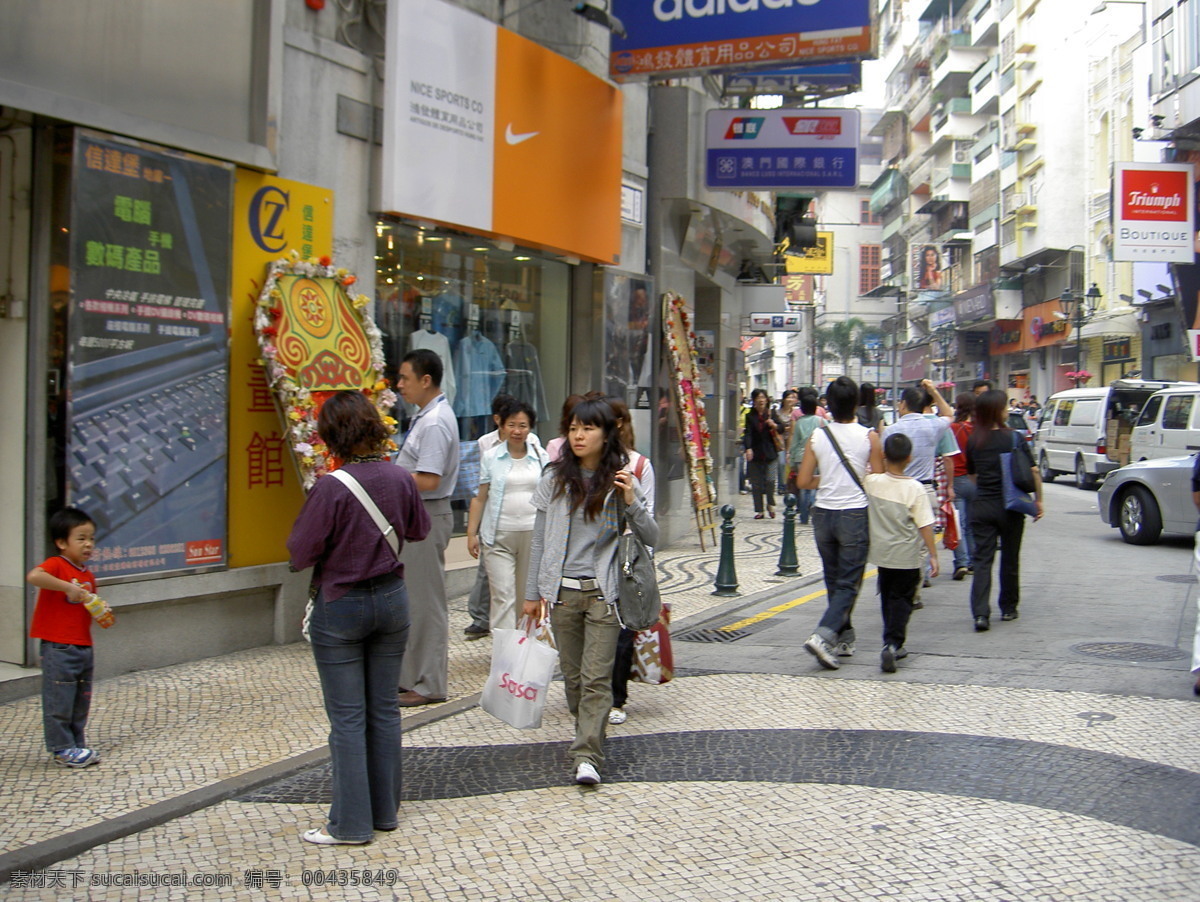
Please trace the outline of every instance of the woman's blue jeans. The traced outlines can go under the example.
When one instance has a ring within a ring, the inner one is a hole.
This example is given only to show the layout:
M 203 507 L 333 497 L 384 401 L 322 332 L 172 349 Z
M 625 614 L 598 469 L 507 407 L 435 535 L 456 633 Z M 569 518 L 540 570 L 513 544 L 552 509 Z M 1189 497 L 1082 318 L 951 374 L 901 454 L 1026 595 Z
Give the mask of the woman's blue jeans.
M 330 729 L 329 738 L 332 766 L 333 798 L 326 829 L 332 837 L 350 841 L 372 840 L 374 830 L 395 830 L 401 790 L 401 726 L 397 690 L 409 626 L 408 597 L 404 581 L 392 574 L 357 583 L 345 595 L 333 601 L 325 601 L 324 590 L 317 595 L 310 622 L 312 649 L 321 682 Z
M 959 516 L 960 534 L 958 546 L 953 550 L 953 562 L 955 568 L 972 566 L 974 558 L 974 536 L 971 524 L 972 516 L 972 507 L 977 491 L 977 485 L 967 476 L 956 476 L 954 480 L 955 499 L 954 504 Z

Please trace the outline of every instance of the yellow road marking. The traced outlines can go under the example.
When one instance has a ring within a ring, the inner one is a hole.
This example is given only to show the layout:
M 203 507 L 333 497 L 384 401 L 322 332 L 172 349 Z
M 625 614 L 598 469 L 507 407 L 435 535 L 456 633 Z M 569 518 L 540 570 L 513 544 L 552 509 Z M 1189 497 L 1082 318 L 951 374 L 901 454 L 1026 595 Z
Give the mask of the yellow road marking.
M 725 626 L 719 627 L 719 631 L 735 631 L 760 622 L 827 594 L 823 588 L 817 591 L 802 597 L 773 607 L 747 618 Z M 878 570 L 871 570 L 864 573 L 864 580 L 873 576 L 877 575 Z

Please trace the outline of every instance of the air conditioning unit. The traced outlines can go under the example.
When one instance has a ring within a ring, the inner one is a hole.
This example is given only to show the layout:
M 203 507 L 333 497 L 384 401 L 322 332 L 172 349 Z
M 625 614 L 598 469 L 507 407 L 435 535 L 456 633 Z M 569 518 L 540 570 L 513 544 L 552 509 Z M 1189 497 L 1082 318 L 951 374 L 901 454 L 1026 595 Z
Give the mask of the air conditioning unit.
M 1025 193 L 1015 193 L 1008 196 L 1005 201 L 1005 207 L 1004 212 L 1007 214 L 1014 214 L 1021 208 L 1027 205 L 1028 197 Z

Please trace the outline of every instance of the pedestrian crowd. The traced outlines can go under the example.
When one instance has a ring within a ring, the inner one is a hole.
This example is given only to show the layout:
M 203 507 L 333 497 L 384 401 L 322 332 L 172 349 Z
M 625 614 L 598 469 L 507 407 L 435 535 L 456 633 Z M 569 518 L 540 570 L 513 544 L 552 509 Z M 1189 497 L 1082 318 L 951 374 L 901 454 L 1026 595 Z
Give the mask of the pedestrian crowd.
M 805 648 L 827 669 L 839 669 L 841 658 L 855 654 L 857 638 L 851 619 L 869 559 L 876 565 L 883 624 L 881 668 L 890 674 L 907 654 L 906 634 L 910 613 L 923 607 L 920 591 L 940 575 L 934 529 L 952 537 L 954 581 L 971 580 L 969 607 L 975 632 L 990 630 L 993 562 L 1000 556 L 998 606 L 1001 621 L 1017 620 L 1020 597 L 1019 555 L 1026 514 L 1012 508 L 1005 497 L 1005 466 L 1029 471 L 1029 517 L 1042 517 L 1041 480 L 1021 437 L 1008 427 L 1009 399 L 984 380 L 956 397 L 952 408 L 929 379 L 903 390 L 896 400 L 896 421 L 888 424 L 873 384 L 858 385 L 844 375 L 833 381 L 822 396 L 813 388 L 788 389 L 775 409 L 765 389 L 754 389 L 745 417 L 742 444 L 756 518 L 775 517 L 774 492 L 795 494 L 800 525 L 811 525 L 824 572 L 827 607 Z M 1035 397 L 1022 410 L 1039 409 Z

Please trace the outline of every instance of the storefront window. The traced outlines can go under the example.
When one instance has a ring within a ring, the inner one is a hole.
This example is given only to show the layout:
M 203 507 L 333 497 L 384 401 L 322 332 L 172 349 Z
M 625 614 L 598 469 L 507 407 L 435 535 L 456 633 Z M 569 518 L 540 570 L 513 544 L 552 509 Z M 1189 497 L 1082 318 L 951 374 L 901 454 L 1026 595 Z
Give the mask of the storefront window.
M 442 387 L 458 419 L 461 462 L 459 484 L 452 495 L 456 532 L 465 531 L 465 511 L 477 487 L 479 454 L 476 439 L 492 430 L 491 406 L 494 396 L 502 391 L 529 403 L 537 415 L 536 431 L 545 443 L 557 434 L 558 409 L 567 393 L 570 265 L 520 248 L 505 249 L 486 239 L 443 230 L 424 229 L 407 223 L 381 222 L 376 227 L 376 322 L 383 335 L 387 378 L 394 384 L 403 356 L 414 348 L 430 348 L 441 357 L 445 370 Z M 403 429 L 414 410 L 401 402 L 395 414 Z

